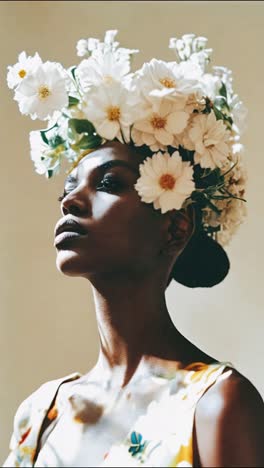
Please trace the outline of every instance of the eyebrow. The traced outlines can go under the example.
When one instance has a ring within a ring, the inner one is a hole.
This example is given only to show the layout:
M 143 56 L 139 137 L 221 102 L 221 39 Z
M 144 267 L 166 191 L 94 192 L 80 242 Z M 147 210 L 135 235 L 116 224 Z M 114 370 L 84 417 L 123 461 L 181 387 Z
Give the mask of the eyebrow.
M 111 161 L 106 161 L 106 162 L 100 165 L 95 168 L 97 170 L 103 171 L 110 168 L 118 166 L 124 167 L 139 175 L 139 171 L 128 163 L 122 160 L 109 160 Z M 65 183 L 68 183 L 77 182 L 77 178 L 71 174 L 65 179 Z

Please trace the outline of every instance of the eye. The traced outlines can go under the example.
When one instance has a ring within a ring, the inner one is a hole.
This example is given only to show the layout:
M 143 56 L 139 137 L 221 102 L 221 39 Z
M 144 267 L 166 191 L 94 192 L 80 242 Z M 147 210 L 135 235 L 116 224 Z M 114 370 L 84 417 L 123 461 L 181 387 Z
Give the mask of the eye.
M 115 178 L 112 174 L 109 174 L 105 176 L 97 187 L 96 186 L 97 190 L 101 190 L 102 189 L 108 191 L 115 191 L 119 189 L 121 187 L 121 183 L 117 180 Z
M 98 190 L 112 191 L 116 191 L 121 188 L 121 183 L 114 178 L 113 174 L 107 174 L 96 188 Z M 61 202 L 70 192 L 70 190 L 66 191 L 64 188 L 64 191 L 62 195 L 58 197 L 58 201 Z

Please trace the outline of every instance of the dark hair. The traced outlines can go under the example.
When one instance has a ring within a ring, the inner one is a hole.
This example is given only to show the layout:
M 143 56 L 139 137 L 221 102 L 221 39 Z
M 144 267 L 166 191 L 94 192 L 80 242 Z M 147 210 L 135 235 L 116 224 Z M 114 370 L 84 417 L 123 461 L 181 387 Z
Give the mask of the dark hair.
M 201 230 L 197 230 L 192 237 L 183 251 L 177 259 L 172 269 L 167 286 L 169 285 L 172 279 L 190 288 L 201 287 L 211 287 L 221 282 L 226 276 L 230 267 L 230 263 L 226 252 L 218 242 Z

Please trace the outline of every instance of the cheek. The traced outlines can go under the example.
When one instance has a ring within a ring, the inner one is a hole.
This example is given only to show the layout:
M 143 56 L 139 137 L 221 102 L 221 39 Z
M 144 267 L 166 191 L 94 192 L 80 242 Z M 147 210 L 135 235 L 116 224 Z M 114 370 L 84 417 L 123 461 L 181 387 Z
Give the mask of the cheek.
M 104 214 L 99 220 L 95 222 L 93 231 L 94 235 L 94 239 L 98 247 L 108 256 L 111 252 L 115 252 L 115 256 L 119 255 L 136 256 L 142 256 L 155 255 L 159 250 L 162 240 L 160 224 L 160 216 L 154 208 L 152 204 L 143 203 L 136 194 L 130 194 L 129 196 L 120 198 L 105 210 Z
M 111 271 L 122 268 L 126 269 L 131 268 L 153 268 L 156 264 L 156 260 L 161 248 L 163 238 L 161 232 L 161 220 L 159 210 L 155 210 L 152 204 L 143 203 L 136 194 L 130 194 L 126 197 L 111 199 L 106 197 L 102 200 L 94 201 L 93 208 L 93 215 L 89 222 L 90 228 L 90 233 L 80 247 L 81 248 L 59 252 L 57 258 L 57 268 L 67 275 L 80 275 L 88 272 Z

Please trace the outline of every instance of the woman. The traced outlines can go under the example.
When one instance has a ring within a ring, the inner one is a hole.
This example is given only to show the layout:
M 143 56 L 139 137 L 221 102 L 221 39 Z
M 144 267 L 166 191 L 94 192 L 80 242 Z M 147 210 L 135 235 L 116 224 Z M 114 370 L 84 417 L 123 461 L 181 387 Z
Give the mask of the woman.
M 64 275 L 85 277 L 91 284 L 94 298 L 100 345 L 99 357 L 95 367 L 83 376 L 77 372 L 63 378 L 45 383 L 24 401 L 17 410 L 10 447 L 12 451 L 3 466 L 193 466 L 198 467 L 263 466 L 262 428 L 264 421 L 264 408 L 262 399 L 255 387 L 229 363 L 220 362 L 203 352 L 180 333 L 172 322 L 165 302 L 165 291 L 172 278 L 190 287 L 208 287 L 218 283 L 226 276 L 229 268 L 228 258 L 220 245 L 200 229 L 201 213 L 196 204 L 187 204 L 179 209 L 158 210 L 151 203 L 141 203 L 139 176 L 154 174 L 146 164 L 144 175 L 142 166 L 146 153 L 132 145 L 120 143 L 119 138 L 112 138 L 78 159 L 66 180 L 63 195 L 60 199 L 62 215 L 55 228 L 55 245 L 57 252 L 57 267 Z M 165 173 L 159 180 L 170 191 L 172 181 L 170 174 Z M 153 164 L 163 164 L 166 153 L 153 157 Z M 190 187 L 190 181 L 181 180 L 181 187 Z M 173 154 L 168 160 L 178 163 L 178 155 Z M 49 91 L 41 86 L 42 100 Z

